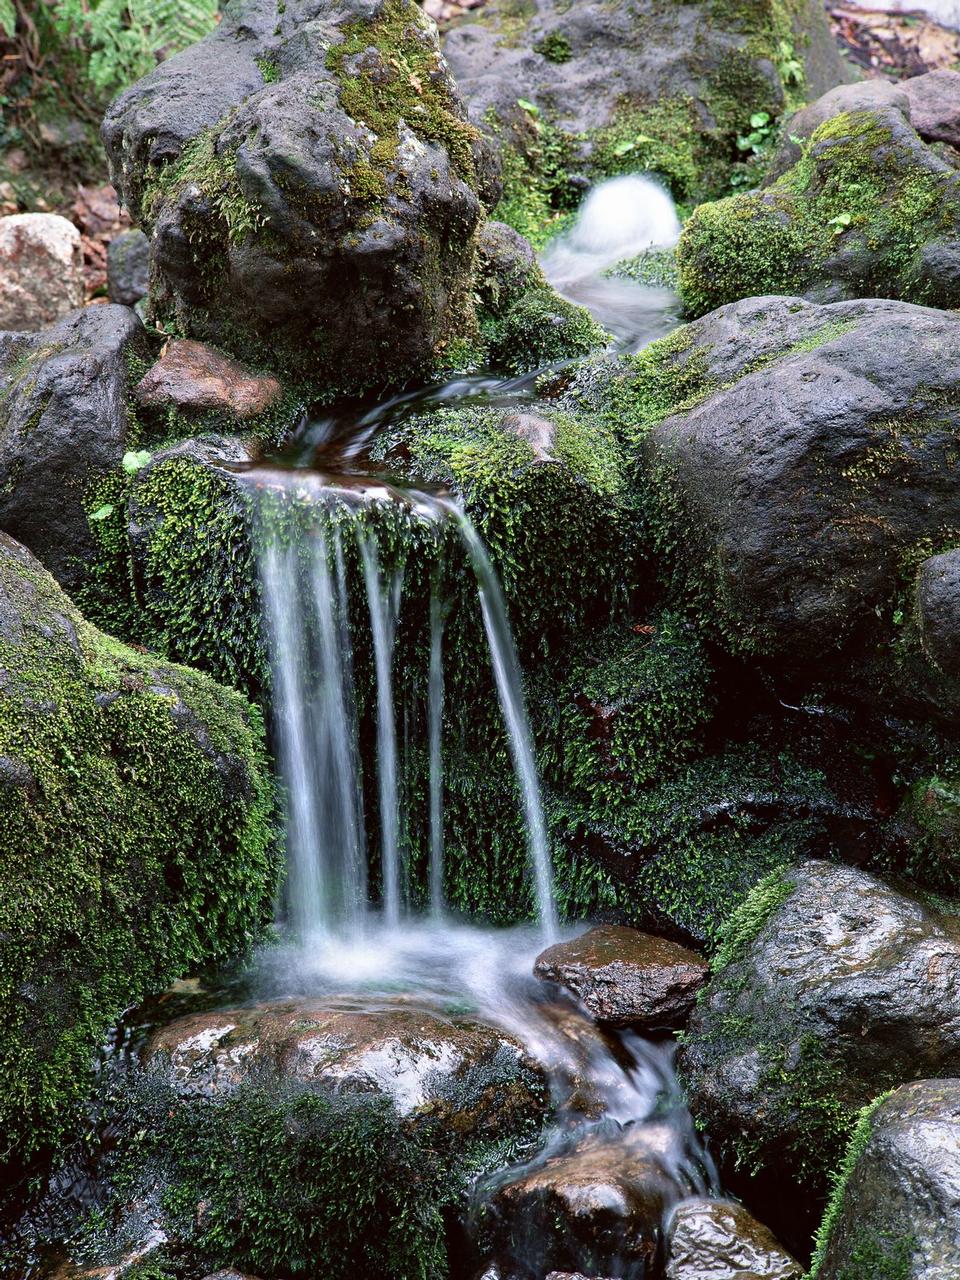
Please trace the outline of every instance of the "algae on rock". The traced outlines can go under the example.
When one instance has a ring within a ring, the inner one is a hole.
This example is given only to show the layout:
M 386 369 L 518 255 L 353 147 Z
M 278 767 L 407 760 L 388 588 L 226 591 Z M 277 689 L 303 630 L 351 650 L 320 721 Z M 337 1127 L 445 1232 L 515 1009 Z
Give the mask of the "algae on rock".
M 89 1069 L 105 1031 L 123 1010 L 193 966 L 243 950 L 270 916 L 278 869 L 273 830 L 273 792 L 259 715 L 242 697 L 204 676 L 127 648 L 89 625 L 27 550 L 0 534 L 0 655 L 5 693 L 0 703 L 0 807 L 5 838 L 0 959 L 0 1019 L 3 1025 L 0 1104 L 1 1157 L 26 1159 L 62 1138 L 89 1086 Z

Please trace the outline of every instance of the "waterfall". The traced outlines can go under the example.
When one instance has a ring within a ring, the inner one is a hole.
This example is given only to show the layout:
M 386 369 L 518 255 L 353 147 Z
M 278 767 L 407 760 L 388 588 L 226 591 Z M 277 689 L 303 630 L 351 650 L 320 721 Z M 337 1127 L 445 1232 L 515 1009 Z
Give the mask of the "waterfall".
M 443 911 L 443 799 L 442 722 L 444 687 L 442 659 L 442 644 L 445 615 L 444 603 L 439 592 L 439 584 L 435 581 L 431 592 L 430 613 L 430 654 L 428 688 L 429 811 L 430 853 L 429 871 L 431 910 L 438 917 Z
M 402 811 L 394 668 L 404 575 L 401 556 L 381 553 L 369 504 L 342 501 L 328 493 L 307 505 L 280 500 L 285 515 L 276 529 L 277 491 L 270 490 L 267 520 L 263 502 L 254 506 L 259 515 L 260 567 L 273 686 L 278 763 L 287 798 L 287 897 L 290 922 L 301 941 L 361 933 L 369 907 L 363 771 L 360 758 L 359 704 L 353 667 L 359 626 L 366 630 L 373 661 L 382 923 L 390 930 L 400 925 L 408 913 L 404 853 L 410 815 Z M 546 939 L 554 938 L 557 926 L 549 845 L 519 665 L 500 584 L 479 535 L 464 512 L 448 499 L 412 491 L 403 509 L 409 519 L 455 529 L 476 578 L 480 611 L 521 803 L 538 918 Z M 444 840 L 443 772 L 444 632 L 448 608 L 435 571 L 429 601 L 429 656 L 426 677 L 428 884 L 431 912 L 443 916 Z M 365 610 L 350 610 L 352 576 L 361 578 Z M 357 576 L 348 563 L 350 546 L 355 549 Z M 354 536 L 342 540 L 340 530 L 345 524 Z
M 397 782 L 397 759 L 396 726 L 392 675 L 393 651 L 402 587 L 402 569 L 397 568 L 385 578 L 381 575 L 375 543 L 371 534 L 358 525 L 357 536 L 362 562 L 373 641 L 377 684 L 377 760 L 379 792 L 384 919 L 389 926 L 399 923 L 401 890 L 399 835 L 400 821 Z
M 482 612 L 498 694 L 507 728 L 511 754 L 521 793 L 540 924 L 547 939 L 554 939 L 557 929 L 551 859 L 530 730 L 522 690 L 520 668 L 500 584 L 483 544 L 469 518 L 459 509 L 456 513 L 462 538 L 477 577 Z

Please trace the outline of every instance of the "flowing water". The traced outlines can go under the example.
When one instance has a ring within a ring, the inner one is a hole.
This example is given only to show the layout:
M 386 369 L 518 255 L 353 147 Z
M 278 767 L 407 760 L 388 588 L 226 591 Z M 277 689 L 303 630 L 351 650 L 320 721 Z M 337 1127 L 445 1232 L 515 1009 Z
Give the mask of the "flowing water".
M 369 444 L 383 425 L 443 403 L 518 406 L 534 399 L 535 374 L 507 381 L 481 376 L 405 394 L 361 413 L 344 412 L 306 425 L 282 458 L 248 471 L 272 679 L 273 735 L 287 804 L 284 942 L 259 953 L 244 999 L 261 1000 L 308 996 L 374 1010 L 397 998 L 442 1013 L 454 1007 L 515 1035 L 547 1072 L 556 1115 L 533 1162 L 506 1168 L 474 1189 L 475 1212 L 501 1187 L 554 1159 L 602 1161 L 611 1174 L 633 1167 L 637 1150 L 651 1151 L 677 1197 L 717 1192 L 715 1173 L 694 1131 L 672 1071 L 673 1041 L 598 1030 L 569 997 L 533 978 L 533 961 L 546 943 L 583 931 L 557 921 L 550 846 L 520 668 L 502 590 L 487 551 L 465 512 L 449 495 L 398 486 L 367 469 Z M 456 919 L 445 900 L 445 708 L 458 692 L 448 684 L 449 582 L 461 582 L 466 567 L 476 580 L 476 616 L 489 648 L 491 709 L 499 706 L 525 829 L 537 924 L 498 931 Z M 545 272 L 562 293 L 589 306 L 628 348 L 672 327 L 674 299 L 668 292 L 603 277 L 608 265 L 648 248 L 672 244 L 678 230 L 672 204 L 655 182 L 636 178 L 614 180 L 589 197 L 577 226 L 544 257 Z M 405 611 L 422 603 L 428 641 L 422 678 L 410 682 L 400 660 Z M 422 733 L 428 772 L 426 796 L 418 801 L 403 786 L 404 758 Z M 541 1280 L 539 1242 L 518 1228 L 516 1270 Z M 382 516 L 398 512 L 418 536 L 402 547 L 377 536 Z M 426 830 L 425 885 L 411 884 L 409 831 Z M 593 1262 L 603 1275 L 640 1277 L 646 1273 L 613 1249 Z M 421 548 L 430 548 L 432 571 L 418 574 L 413 559 Z M 427 584 L 423 602 L 413 597 L 416 583 Z M 418 827 L 414 802 L 426 809 Z
M 255 981 L 258 999 L 305 995 L 377 1008 L 399 996 L 432 1011 L 458 1007 L 513 1034 L 548 1071 L 556 1117 L 534 1161 L 504 1170 L 475 1188 L 475 1208 L 488 1202 L 497 1189 L 552 1160 L 600 1159 L 612 1174 L 630 1167 L 638 1149 L 654 1152 L 677 1197 L 717 1192 L 715 1173 L 695 1134 L 672 1073 L 672 1042 L 598 1031 L 567 997 L 532 978 L 533 962 L 545 943 L 580 931 L 557 923 L 550 845 L 520 669 L 500 582 L 481 539 L 463 509 L 449 495 L 406 489 L 367 472 L 365 458 L 381 427 L 440 404 L 520 405 L 534 399 L 534 375 L 504 381 L 480 376 L 405 394 L 360 413 L 322 419 L 306 426 L 278 470 L 250 479 L 270 496 L 259 504 L 262 584 L 273 672 L 277 753 L 288 796 L 288 944 L 263 952 Z M 460 577 L 448 559 L 456 553 L 472 568 L 491 669 L 522 808 L 538 927 L 489 930 L 453 918 L 445 900 L 444 775 L 445 633 L 451 604 L 442 584 Z M 671 200 L 654 181 L 636 177 L 613 180 L 591 195 L 575 227 L 547 251 L 542 264 L 550 281 L 567 296 L 590 307 L 625 349 L 634 348 L 674 326 L 674 295 L 604 274 L 619 260 L 675 243 L 679 228 Z M 437 530 L 427 612 L 428 654 L 425 678 L 412 686 L 425 704 L 419 717 L 397 703 L 397 639 L 406 601 L 403 560 L 381 548 L 374 531 L 385 504 L 399 504 L 406 518 Z M 427 912 L 412 909 L 406 833 L 414 825 L 400 781 L 410 725 L 420 725 L 427 747 Z M 354 652 L 362 644 L 372 651 L 375 778 L 363 776 L 358 745 L 358 692 L 353 688 Z M 334 514 L 279 547 L 263 511 L 275 515 L 277 494 L 301 504 L 305 494 L 318 509 Z M 539 1264 L 538 1241 L 527 1239 L 512 1264 L 534 1275 Z M 365 872 L 370 841 L 379 845 L 379 883 L 368 888 Z M 624 1277 L 644 1274 L 614 1250 L 605 1261 Z M 344 566 L 351 539 L 357 555 L 354 581 Z M 363 821 L 375 810 L 376 838 Z

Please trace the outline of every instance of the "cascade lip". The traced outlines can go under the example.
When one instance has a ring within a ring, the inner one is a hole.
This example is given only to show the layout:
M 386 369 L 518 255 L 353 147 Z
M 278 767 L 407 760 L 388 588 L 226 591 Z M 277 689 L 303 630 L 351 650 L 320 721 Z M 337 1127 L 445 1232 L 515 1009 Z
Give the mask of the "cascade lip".
M 414 514 L 426 519 L 439 520 L 453 513 L 456 503 L 454 495 L 446 488 L 430 486 L 426 482 L 411 485 L 398 482 L 386 475 L 354 473 L 300 467 L 291 468 L 275 462 L 230 463 L 226 468 L 256 489 L 272 489 L 317 503 L 342 502 L 355 507 L 380 503 L 394 502 L 406 507 Z

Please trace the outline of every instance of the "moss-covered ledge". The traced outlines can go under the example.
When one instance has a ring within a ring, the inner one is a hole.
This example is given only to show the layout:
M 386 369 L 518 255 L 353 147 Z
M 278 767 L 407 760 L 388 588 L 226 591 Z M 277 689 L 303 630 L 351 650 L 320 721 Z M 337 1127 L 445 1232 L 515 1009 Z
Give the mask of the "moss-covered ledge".
M 29 1160 L 62 1139 L 88 1089 L 88 1073 L 105 1031 L 123 1010 L 194 966 L 244 950 L 270 916 L 277 876 L 273 792 L 259 714 L 240 696 L 204 676 L 128 648 L 90 626 L 28 551 L 0 534 L 0 825 L 4 833 L 0 858 L 0 1162 Z

